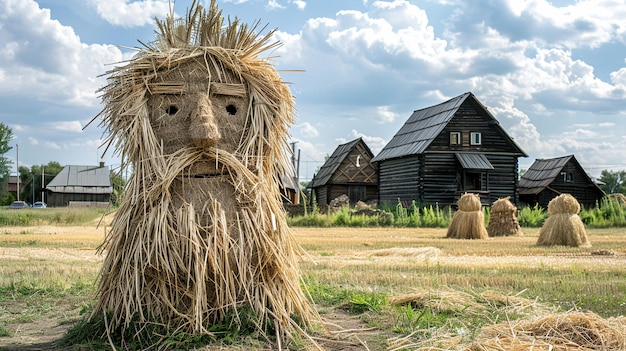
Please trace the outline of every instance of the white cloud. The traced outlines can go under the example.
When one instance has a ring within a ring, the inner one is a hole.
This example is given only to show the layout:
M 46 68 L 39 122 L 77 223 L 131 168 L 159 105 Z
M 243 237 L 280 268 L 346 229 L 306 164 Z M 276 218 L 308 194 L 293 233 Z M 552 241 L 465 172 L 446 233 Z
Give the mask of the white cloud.
M 170 8 L 169 1 L 165 0 L 145 0 L 139 1 L 119 0 L 91 0 L 93 1 L 100 16 L 108 22 L 114 25 L 126 27 L 142 26 L 153 23 L 155 17 L 160 17 L 170 12 Z
M 77 106 L 95 106 L 97 102 L 95 91 L 104 84 L 104 78 L 96 78 L 106 70 L 105 63 L 121 61 L 122 56 L 120 50 L 113 45 L 83 44 L 72 28 L 62 25 L 56 20 L 51 19 L 49 10 L 39 8 L 38 4 L 31 0 L 22 1 L 8 1 L 0 3 L 0 37 L 6 38 L 4 45 L 0 43 L 0 57 L 4 58 L 0 71 L 0 94 L 35 98 L 42 101 L 65 102 Z
M 83 127 L 80 121 L 58 121 L 56 122 L 47 124 L 49 128 L 60 131 L 69 132 L 73 132 L 78 133 L 82 132 Z
M 286 8 L 284 6 L 280 4 L 277 0 L 268 0 L 267 4 L 266 5 L 266 9 L 271 10 L 282 9 Z
M 304 10 L 306 8 L 307 4 L 305 1 L 296 0 L 291 2 L 300 10 Z
M 299 134 L 303 137 L 310 138 L 314 138 L 319 136 L 319 132 L 314 126 L 307 122 L 305 122 L 295 126 L 294 129 L 298 131 Z
M 612 82 L 617 85 L 621 85 L 621 86 L 626 88 L 626 67 L 622 68 L 617 71 L 611 73 L 610 76 Z
M 377 113 L 380 123 L 387 123 L 394 122 L 398 116 L 397 114 L 392 111 L 391 111 L 389 106 L 379 106 L 377 109 Z

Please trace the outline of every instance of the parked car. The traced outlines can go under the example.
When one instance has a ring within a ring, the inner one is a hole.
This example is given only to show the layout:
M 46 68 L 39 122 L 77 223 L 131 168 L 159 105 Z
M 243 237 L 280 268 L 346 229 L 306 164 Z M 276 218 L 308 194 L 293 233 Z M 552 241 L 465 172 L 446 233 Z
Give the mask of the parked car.
M 45 202 L 37 201 L 39 202 L 35 202 L 32 207 L 35 208 L 47 208 L 47 204 Z
M 27 208 L 29 207 L 27 203 L 24 201 L 15 201 L 11 203 L 9 207 L 11 209 L 20 209 Z

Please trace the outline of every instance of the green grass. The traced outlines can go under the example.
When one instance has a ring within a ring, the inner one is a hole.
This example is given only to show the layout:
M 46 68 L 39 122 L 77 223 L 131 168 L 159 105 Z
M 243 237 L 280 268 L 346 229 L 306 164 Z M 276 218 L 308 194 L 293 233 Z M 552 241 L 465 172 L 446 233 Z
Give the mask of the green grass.
M 9 209 L 6 207 L 0 209 L 0 226 L 28 226 L 51 225 L 81 225 L 94 220 L 107 211 L 106 209 L 88 208 L 56 208 L 34 209 L 30 208 L 26 209 Z
M 306 286 L 322 314 L 343 311 L 366 326 L 378 328 L 371 345 L 383 345 L 372 349 L 387 349 L 389 337 L 408 338 L 415 343 L 437 344 L 435 337 L 443 332 L 460 337 L 463 342 L 471 342 L 475 332 L 485 325 L 527 317 L 531 311 L 514 309 L 482 299 L 481 293 L 493 290 L 505 295 L 520 296 L 558 311 L 581 310 L 594 312 L 604 317 L 626 316 L 626 282 L 623 278 L 626 231 L 622 229 L 593 229 L 588 232 L 593 248 L 547 247 L 536 246 L 537 229 L 523 228 L 524 236 L 496 238 L 485 240 L 454 240 L 445 238 L 445 228 L 360 228 L 294 228 L 295 236 L 316 262 L 305 261 L 300 264 Z M 6 248 L 0 235 L 0 245 L 8 256 L 0 261 L 0 336 L 9 337 L 19 323 L 35 323 L 44 319 L 55 318 L 62 324 L 73 325 L 65 343 L 80 344 L 84 349 L 99 350 L 111 349 L 105 338 L 94 337 L 94 330 L 102 330 L 102 320 L 88 320 L 95 296 L 95 281 L 101 264 L 88 256 L 80 256 L 82 251 L 69 242 L 39 241 L 35 247 Z M 232 345 L 236 351 L 245 346 L 252 350 L 263 349 L 264 339 L 246 328 L 234 329 L 228 322 L 211 325 L 212 337 L 190 335 L 166 329 L 154 329 L 137 339 L 129 338 L 124 345 L 120 335 L 113 342 L 130 350 L 138 350 L 154 341 L 149 333 L 167 335 L 162 341 L 165 349 L 187 349 L 208 343 L 219 347 Z M 443 309 L 423 304 L 392 305 L 393 297 L 417 291 L 454 291 L 470 296 L 476 307 L 469 308 L 461 303 L 457 309 Z M 421 256 L 392 251 L 397 248 L 413 249 L 432 248 L 438 256 Z M 618 254 L 614 257 L 597 257 L 590 255 L 593 250 L 612 250 Z M 298 350 L 298 342 L 292 342 L 288 348 Z M 378 251 L 392 249 L 383 254 Z
M 334 226 L 349 227 L 402 227 L 425 228 L 448 228 L 454 212 L 450 207 L 441 208 L 437 205 L 420 205 L 414 202 L 406 208 L 399 201 L 397 205 L 381 204 L 380 209 L 391 215 L 388 216 L 374 216 L 354 215 L 354 208 L 345 207 L 335 212 L 321 214 L 315 206 L 310 214 L 287 217 L 289 226 L 306 227 L 330 227 Z M 626 227 L 626 206 L 620 204 L 616 199 L 608 198 L 604 199 L 594 207 L 588 209 L 582 208 L 579 215 L 584 224 L 591 228 Z M 548 215 L 547 211 L 537 205 L 533 206 L 525 206 L 518 209 L 517 214 L 518 221 L 522 227 L 532 227 L 537 228 L 542 226 Z M 483 209 L 485 217 L 485 225 L 489 224 L 490 210 L 489 206 Z

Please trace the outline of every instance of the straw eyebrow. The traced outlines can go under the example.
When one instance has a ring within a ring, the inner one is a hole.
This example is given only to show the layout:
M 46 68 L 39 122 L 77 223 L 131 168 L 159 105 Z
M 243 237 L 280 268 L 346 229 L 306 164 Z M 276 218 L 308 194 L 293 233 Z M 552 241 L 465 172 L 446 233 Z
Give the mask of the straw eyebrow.
M 148 90 L 151 95 L 185 95 L 190 89 L 190 84 L 179 82 L 151 82 L 146 85 Z M 227 83 L 211 82 L 208 83 L 209 89 L 209 93 L 213 95 L 220 95 L 240 97 L 245 97 L 247 94 L 245 84 Z

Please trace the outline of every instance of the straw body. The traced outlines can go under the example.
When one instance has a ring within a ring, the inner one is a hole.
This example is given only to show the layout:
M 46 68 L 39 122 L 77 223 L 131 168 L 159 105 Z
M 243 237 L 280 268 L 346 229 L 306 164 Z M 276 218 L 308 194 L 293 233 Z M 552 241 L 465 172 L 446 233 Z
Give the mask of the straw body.
M 104 108 L 100 116 L 108 134 L 107 141 L 133 170 L 126 192 L 101 249 L 106 255 L 99 281 L 97 300 L 93 316 L 107 318 L 109 334 L 156 324 L 191 335 L 208 334 L 211 326 L 220 322 L 238 328 L 242 322 L 239 314 L 242 309 L 253 311 L 257 328 L 262 335 L 271 329 L 278 349 L 284 339 L 310 338 L 303 329 L 318 323 L 320 319 L 302 287 L 297 260 L 303 252 L 294 242 L 287 226 L 279 192 L 280 176 L 289 162 L 286 156 L 288 129 L 295 119 L 293 98 L 288 88 L 268 60 L 259 58 L 259 54 L 276 46 L 266 43 L 272 32 L 262 37 L 236 20 L 224 25 L 220 11 L 213 0 L 208 11 L 194 3 L 185 19 L 174 19 L 172 13 L 164 22 L 156 21 L 160 30 L 157 40 L 138 52 L 129 62 L 108 72 L 108 85 L 101 89 Z

